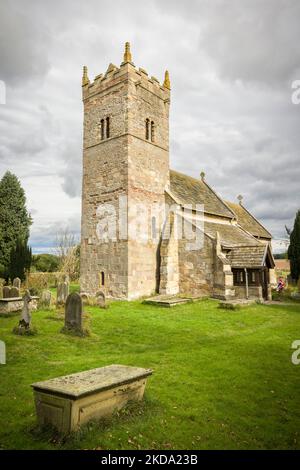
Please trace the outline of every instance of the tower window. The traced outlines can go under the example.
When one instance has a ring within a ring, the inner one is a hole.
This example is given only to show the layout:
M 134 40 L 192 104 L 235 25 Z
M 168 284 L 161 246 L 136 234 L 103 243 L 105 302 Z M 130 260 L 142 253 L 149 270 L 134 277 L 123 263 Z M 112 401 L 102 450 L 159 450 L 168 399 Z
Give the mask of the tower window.
M 154 124 L 154 121 L 151 121 L 151 141 L 154 142 L 154 136 L 155 138 L 154 133 L 155 128 Z
M 106 138 L 109 138 L 110 136 L 110 119 L 108 116 L 106 119 Z
M 146 119 L 145 128 L 145 136 L 146 140 L 149 140 L 150 136 L 150 122 L 148 118 Z
M 104 119 L 101 119 L 100 124 L 101 140 L 104 140 L 105 131 L 104 126 Z
M 100 273 L 100 284 L 102 287 L 105 286 L 105 275 L 103 271 Z

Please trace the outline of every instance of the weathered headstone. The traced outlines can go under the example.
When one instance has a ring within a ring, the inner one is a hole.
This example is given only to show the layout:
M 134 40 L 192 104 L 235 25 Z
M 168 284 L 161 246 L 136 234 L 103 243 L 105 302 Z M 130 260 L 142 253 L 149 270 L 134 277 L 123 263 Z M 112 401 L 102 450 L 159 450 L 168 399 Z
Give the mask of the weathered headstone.
M 23 297 L 22 296 L 23 305 L 21 313 L 21 318 L 19 322 L 18 326 L 13 329 L 13 333 L 17 334 L 18 335 L 31 335 L 36 334 L 36 330 L 35 328 L 31 328 L 31 311 L 32 307 L 30 304 L 34 298 L 35 297 L 31 297 L 29 290 L 26 290 L 26 291 Z
M 65 308 L 65 329 L 69 330 L 82 331 L 82 316 L 83 304 L 81 296 L 77 292 L 69 294 L 67 298 Z
M 15 298 L 20 297 L 20 292 L 19 288 L 13 286 L 12 288 L 11 286 L 10 293 L 10 298 Z
M 19 326 L 26 327 L 24 328 L 28 329 L 30 328 L 31 318 L 31 314 L 29 304 L 31 301 L 32 299 L 29 290 L 26 290 L 26 291 L 22 299 L 23 301 L 23 306 L 21 314 L 21 319 L 19 323 Z
M 96 299 L 97 305 L 101 308 L 106 308 L 106 297 L 104 292 L 102 291 L 98 291 L 96 294 Z
M 6 364 L 6 347 L 4 341 L 0 340 L 0 364 Z
M 14 279 L 13 282 L 13 287 L 15 287 L 19 289 L 21 288 L 21 282 L 20 277 L 19 279 L 18 277 Z
M 89 295 L 87 293 L 83 292 L 84 293 L 80 293 L 80 297 L 82 298 L 83 304 L 85 304 L 85 305 L 89 303 Z
M 51 304 L 51 291 L 47 290 L 43 290 L 41 296 L 41 304 L 46 307 L 49 307 Z
M 9 298 L 10 296 L 10 292 L 11 288 L 8 286 L 4 286 L 3 289 L 3 298 Z
M 66 282 L 61 282 L 63 283 L 59 283 L 57 287 L 57 303 L 58 305 L 65 304 L 68 296 L 69 294 L 69 284 Z

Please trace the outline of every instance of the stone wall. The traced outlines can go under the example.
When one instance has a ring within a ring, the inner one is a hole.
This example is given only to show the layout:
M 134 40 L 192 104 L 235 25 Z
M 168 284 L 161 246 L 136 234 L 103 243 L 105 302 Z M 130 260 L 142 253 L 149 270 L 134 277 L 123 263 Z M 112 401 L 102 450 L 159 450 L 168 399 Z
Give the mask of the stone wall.
M 155 79 L 148 77 L 146 73 L 136 69 L 131 63 L 127 63 L 118 68 L 111 65 L 104 76 L 96 77 L 94 83 L 83 85 L 84 119 L 83 180 L 82 203 L 81 281 L 81 290 L 93 295 L 101 288 L 110 297 L 130 299 L 152 294 L 157 288 L 158 279 L 157 272 L 159 237 L 162 222 L 157 219 L 157 230 L 158 236 L 152 239 L 149 225 L 149 239 L 143 240 L 133 236 L 119 232 L 119 197 L 127 198 L 129 211 L 125 213 L 130 228 L 136 216 L 136 206 L 141 203 L 151 208 L 155 204 L 162 205 L 164 201 L 164 190 L 169 180 L 169 90 L 161 86 Z M 116 239 L 112 240 L 108 230 L 106 239 L 97 237 L 97 227 L 103 227 L 104 219 L 108 219 L 112 228 L 114 214 L 116 214 Z M 101 120 L 110 117 L 110 137 L 101 140 Z M 146 119 L 154 122 L 154 142 L 146 139 L 145 127 Z M 107 212 L 101 209 L 104 204 L 109 205 Z M 104 272 L 105 286 L 101 285 L 102 281 Z
M 213 243 L 210 238 L 204 236 L 202 249 L 192 250 L 188 250 L 188 246 L 191 242 L 183 238 L 178 242 L 179 250 L 179 256 L 178 260 L 179 264 L 179 285 L 181 293 L 197 296 L 208 296 L 212 295 L 213 289 L 214 272 L 213 257 Z

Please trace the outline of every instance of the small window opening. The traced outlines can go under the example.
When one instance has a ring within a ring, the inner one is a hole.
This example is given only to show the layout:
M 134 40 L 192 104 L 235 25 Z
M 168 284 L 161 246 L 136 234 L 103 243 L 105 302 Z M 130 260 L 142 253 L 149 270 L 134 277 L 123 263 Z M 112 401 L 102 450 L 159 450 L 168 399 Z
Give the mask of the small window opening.
M 100 125 L 101 131 L 101 140 L 104 140 L 104 133 L 105 135 L 104 130 L 104 119 L 101 119 Z
M 109 138 L 110 136 L 110 119 L 108 116 L 106 119 L 106 138 Z
M 100 273 L 100 280 L 101 286 L 104 286 L 105 284 L 105 275 L 103 271 Z
M 145 128 L 145 136 L 146 140 L 149 140 L 150 136 L 149 128 L 150 124 L 150 123 L 149 119 L 146 119 Z
M 151 141 L 154 142 L 155 135 L 154 134 L 155 127 L 154 125 L 154 121 L 151 121 Z

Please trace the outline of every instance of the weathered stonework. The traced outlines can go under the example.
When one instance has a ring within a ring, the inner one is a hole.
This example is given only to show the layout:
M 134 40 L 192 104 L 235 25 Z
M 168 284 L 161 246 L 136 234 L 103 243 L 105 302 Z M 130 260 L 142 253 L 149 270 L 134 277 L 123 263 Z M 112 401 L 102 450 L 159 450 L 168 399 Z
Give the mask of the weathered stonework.
M 129 226 L 136 213 L 135 208 L 138 203 L 148 204 L 149 209 L 152 203 L 164 204 L 164 191 L 169 179 L 169 112 L 170 90 L 151 78 L 143 71 L 138 70 L 131 62 L 123 62 L 119 68 L 111 65 L 104 76 L 100 76 L 91 84 L 84 78 L 83 92 L 84 114 L 83 164 L 82 229 L 81 252 L 81 290 L 94 296 L 99 289 L 104 290 L 108 297 L 132 299 L 155 292 L 157 285 L 157 254 L 160 238 L 144 242 L 129 236 L 127 240 L 122 238 L 117 226 L 117 235 L 122 239 L 102 241 L 97 238 L 97 225 L 101 219 L 101 206 L 109 203 L 112 213 L 115 209 L 119 221 L 119 197 L 126 197 L 128 201 L 128 208 L 125 215 Z M 153 142 L 145 138 L 145 119 L 155 122 L 155 137 Z M 110 119 L 110 137 L 101 139 L 101 120 Z M 162 226 L 158 226 L 159 233 Z
M 119 68 L 111 63 L 105 74 L 98 75 L 91 83 L 85 66 L 82 79 L 82 92 L 84 108 L 83 165 L 81 248 L 81 291 L 94 297 L 100 289 L 109 298 L 133 299 L 158 293 L 163 296 L 174 296 L 180 294 L 188 296 L 212 296 L 226 301 L 240 297 L 270 298 L 270 287 L 274 262 L 271 250 L 271 234 L 244 208 L 241 197 L 238 204 L 230 203 L 222 200 L 207 183 L 202 171 L 199 180 L 169 169 L 169 124 L 170 84 L 169 73 L 165 73 L 163 85 L 154 77 L 150 78 L 144 69 L 137 69 L 133 64 L 129 43 L 125 48 L 124 59 Z M 190 249 L 191 242 L 185 235 L 177 237 L 177 216 L 189 220 L 185 212 L 186 206 L 192 206 L 192 212 L 196 217 L 195 222 L 190 221 L 193 231 L 202 236 L 204 242 Z M 146 229 L 146 236 L 144 240 L 132 233 L 132 227 L 137 228 L 137 222 Z M 175 205 L 177 214 L 174 218 L 168 208 Z M 145 222 L 138 211 L 141 204 Z M 155 207 L 164 209 L 158 213 L 153 213 Z M 168 238 L 163 236 L 166 230 L 172 235 Z
M 120 365 L 113 365 L 36 383 L 32 385 L 33 388 L 38 421 L 40 425 L 50 424 L 66 435 L 78 429 L 81 425 L 93 420 L 108 416 L 125 406 L 129 401 L 142 399 L 148 376 L 152 374 L 152 370 Z

